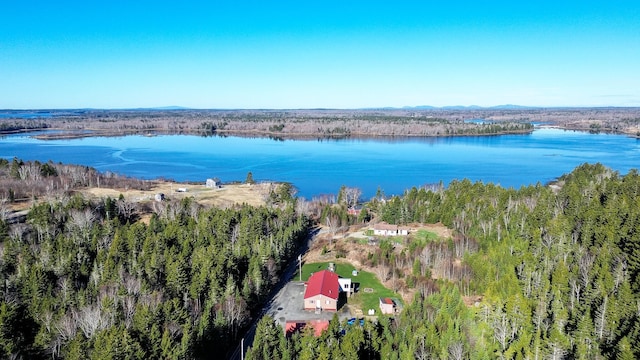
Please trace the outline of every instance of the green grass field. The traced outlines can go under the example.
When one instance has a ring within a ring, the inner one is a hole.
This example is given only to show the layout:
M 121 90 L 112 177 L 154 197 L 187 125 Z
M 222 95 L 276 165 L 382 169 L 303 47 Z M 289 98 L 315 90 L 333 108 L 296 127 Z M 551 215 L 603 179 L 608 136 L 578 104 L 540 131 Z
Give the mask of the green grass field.
M 379 297 L 389 297 L 401 301 L 400 296 L 391 290 L 384 287 L 373 273 L 359 270 L 357 275 L 353 277 L 352 272 L 355 268 L 351 264 L 343 262 L 333 262 L 336 266 L 335 272 L 341 277 L 352 279 L 352 283 L 357 284 L 358 291 L 347 300 L 347 303 L 363 310 L 366 315 L 368 309 L 376 309 L 376 315 L 380 315 L 379 302 Z M 329 262 L 320 262 L 318 263 L 307 263 L 302 266 L 302 280 L 307 282 L 311 274 L 323 270 L 328 269 Z M 370 287 L 374 291 L 368 294 L 363 290 Z M 297 272 L 294 279 L 299 281 L 299 275 Z
M 438 235 L 432 232 L 423 229 L 419 229 L 414 235 L 414 239 L 418 240 L 423 241 L 426 243 L 435 241 L 439 239 Z

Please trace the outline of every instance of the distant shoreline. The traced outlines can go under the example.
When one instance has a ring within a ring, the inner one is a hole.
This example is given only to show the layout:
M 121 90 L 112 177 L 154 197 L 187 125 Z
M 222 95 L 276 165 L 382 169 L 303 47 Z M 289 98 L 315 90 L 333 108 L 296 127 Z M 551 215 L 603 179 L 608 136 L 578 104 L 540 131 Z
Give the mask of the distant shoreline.
M 416 109 L 370 110 L 148 110 L 51 110 L 46 117 L 34 118 L 10 118 L 6 116 L 16 111 L 0 111 L 0 135 L 43 130 L 55 132 L 36 136 L 43 140 L 136 135 L 185 135 L 254 137 L 279 139 L 338 139 L 345 138 L 368 139 L 410 137 L 426 137 L 493 136 L 512 134 L 527 134 L 533 132 L 535 123 L 567 130 L 629 135 L 635 137 L 640 137 L 640 108 L 578 108 L 574 109 L 510 109 L 420 110 Z
M 495 133 L 469 134 L 459 134 L 441 135 L 427 134 L 423 135 L 417 134 L 380 134 L 352 133 L 348 135 L 329 135 L 319 136 L 316 134 L 306 133 L 284 134 L 270 132 L 252 131 L 229 131 L 223 130 L 210 134 L 203 135 L 202 133 L 186 131 L 175 132 L 167 131 L 155 131 L 151 132 L 133 131 L 123 131 L 119 132 L 99 130 L 65 131 L 66 130 L 49 128 L 42 131 L 51 131 L 56 133 L 34 135 L 33 137 L 40 140 L 52 140 L 77 139 L 89 137 L 104 137 L 143 136 L 182 135 L 205 136 L 219 136 L 224 137 L 229 136 L 251 138 L 268 138 L 276 140 L 304 140 L 327 139 L 379 139 L 420 138 L 490 136 L 512 135 L 523 134 L 530 134 L 534 129 L 515 131 L 506 131 Z M 9 133 L 0 132 L 0 134 L 13 134 L 23 132 L 32 132 L 33 130 L 17 131 Z

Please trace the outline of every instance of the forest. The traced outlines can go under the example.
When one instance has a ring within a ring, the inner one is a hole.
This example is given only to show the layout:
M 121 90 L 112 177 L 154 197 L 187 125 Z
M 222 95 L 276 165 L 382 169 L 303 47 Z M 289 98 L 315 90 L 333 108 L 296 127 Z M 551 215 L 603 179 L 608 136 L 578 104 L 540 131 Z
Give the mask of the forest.
M 190 134 L 204 136 L 234 136 L 271 137 L 276 139 L 295 138 L 329 138 L 395 136 L 446 136 L 493 135 L 511 133 L 529 133 L 534 127 L 528 122 L 505 120 L 494 122 L 467 122 L 469 114 L 465 117 L 455 117 L 449 114 L 416 112 L 399 111 L 347 110 L 175 110 L 168 111 L 154 110 L 85 110 L 53 112 L 53 116 L 35 121 L 31 119 L 13 119 L 4 121 L 5 127 L 0 127 L 0 133 L 40 130 L 58 130 L 35 135 L 41 139 L 75 138 L 89 136 L 117 136 L 129 134 L 155 135 L 160 134 Z
M 24 223 L 9 224 L 5 215 L 0 223 L 0 358 L 23 359 L 179 359 L 209 358 L 212 353 L 222 356 L 236 344 L 238 336 L 268 295 L 283 266 L 307 238 L 310 224 L 307 218 L 294 210 L 294 199 L 286 194 L 274 194 L 278 203 L 268 207 L 240 206 L 228 209 L 203 208 L 188 198 L 163 204 L 164 210 L 152 215 L 148 222 L 137 221 L 129 206 L 122 206 L 123 199 L 88 200 L 78 193 L 68 194 L 43 196 L 41 201 L 33 201 Z M 5 176 L 35 180 L 25 174 L 32 170 L 42 182 L 56 184 L 62 177 L 66 182 L 65 169 L 74 174 L 84 168 L 37 162 L 2 161 L 0 172 Z M 86 180 L 95 172 L 87 171 Z M 16 199 L 23 194 L 16 190 Z M 27 196 L 42 196 L 37 192 Z
M 456 230 L 458 238 L 473 246 L 458 246 L 452 241 L 449 245 L 451 253 L 463 248 L 463 265 L 470 269 L 461 276 L 436 279 L 429 292 L 417 291 L 413 301 L 396 317 L 380 317 L 376 323 L 368 321 L 362 326 L 340 323 L 335 317 L 327 331 L 317 338 L 308 330 L 287 338 L 268 316 L 260 320 L 254 345 L 246 358 L 253 359 L 546 359 L 640 359 L 640 205 L 640 174 L 634 169 L 624 176 L 599 164 L 585 164 L 560 178 L 555 187 L 536 185 L 514 189 L 464 180 L 425 189 L 414 188 L 384 202 L 375 200 L 366 205 L 389 223 L 442 223 Z M 431 278 L 433 245 L 422 244 L 411 249 L 417 276 Z M 469 304 L 465 299 L 477 299 Z
M 190 199 L 167 202 L 145 222 L 121 199 L 88 199 L 69 190 L 70 184 L 119 180 L 111 176 L 101 177 L 89 168 L 86 177 L 79 176 L 83 167 L 13 160 L 0 162 L 0 175 L 17 190 L 3 192 L 2 204 L 37 198 L 29 208 L 24 222 L 10 223 L 7 216 L 0 217 L 0 357 L 18 359 L 182 359 L 221 358 L 236 345 L 246 326 L 255 318 L 287 262 L 306 241 L 314 221 L 356 223 L 373 219 L 398 224 L 439 222 L 454 230 L 455 236 L 446 243 L 422 242 L 409 245 L 400 257 L 387 250 L 376 261 L 384 262 L 386 276 L 398 276 L 398 285 L 416 288 L 414 299 L 397 316 L 351 325 L 332 320 L 328 331 L 315 338 L 309 330 L 286 338 L 283 329 L 268 317 L 261 318 L 247 359 L 596 359 L 640 359 L 640 174 L 634 169 L 624 176 L 600 164 L 583 164 L 551 186 L 538 184 L 516 189 L 466 180 L 407 190 L 402 196 L 386 197 L 381 193 L 366 203 L 359 219 L 341 213 L 357 194 L 344 187 L 337 196 L 341 207 L 310 208 L 289 194 L 277 193 L 269 207 L 238 206 L 230 209 L 204 208 Z M 40 192 L 14 187 L 19 182 L 31 181 Z M 412 264 L 410 275 L 398 270 L 399 264 Z M 134 180 L 118 179 L 131 186 L 137 186 Z

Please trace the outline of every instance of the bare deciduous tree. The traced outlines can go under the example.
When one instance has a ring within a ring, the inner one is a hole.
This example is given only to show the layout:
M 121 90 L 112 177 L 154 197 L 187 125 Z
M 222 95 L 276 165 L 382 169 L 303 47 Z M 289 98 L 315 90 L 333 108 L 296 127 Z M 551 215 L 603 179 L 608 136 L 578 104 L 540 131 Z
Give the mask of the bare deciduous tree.
M 604 336 L 607 329 L 607 323 L 606 318 L 608 298 L 609 297 L 605 296 L 602 303 L 596 312 L 594 317 L 595 323 L 595 331 L 598 339 L 602 340 Z
M 99 304 L 89 304 L 74 312 L 74 317 L 79 327 L 87 338 L 91 338 L 94 334 L 100 330 L 103 330 L 109 327 L 113 324 L 113 318 L 110 314 L 105 312 Z
M 417 284 L 417 289 L 420 293 L 423 298 L 425 298 L 437 292 L 438 288 L 434 282 L 430 279 L 421 279 Z
M 418 345 L 416 350 L 415 351 L 414 355 L 415 359 L 420 360 L 426 360 L 430 359 L 430 354 L 426 346 L 425 345 L 425 334 L 421 334 L 417 336 L 420 338 L 416 340 L 418 340 Z
M 130 220 L 135 213 L 136 213 L 137 207 L 136 203 L 134 202 L 129 201 L 125 199 L 119 199 L 116 204 L 119 213 L 125 220 Z
M 461 360 L 465 358 L 463 342 L 458 341 L 449 345 L 448 350 L 449 354 L 449 358 L 453 360 Z
M 68 341 L 72 339 L 76 336 L 78 325 L 77 321 L 75 317 L 72 313 L 68 313 L 61 317 L 61 318 L 55 325 L 56 330 L 57 330 L 60 337 L 63 341 Z
M 140 279 L 133 276 L 123 271 L 120 276 L 122 283 L 124 287 L 127 292 L 127 294 L 136 296 L 140 294 L 141 287 L 141 283 Z
M 0 198 L 0 221 L 1 221 L 5 222 L 8 218 L 10 213 L 10 209 L 8 203 L 8 198 L 7 198 L 3 196 L 3 197 Z
M 266 262 L 264 266 L 267 273 L 268 279 L 270 280 L 271 284 L 273 284 L 277 283 L 279 279 L 278 274 L 278 268 L 277 264 L 274 259 L 270 257 Z
M 377 267 L 376 266 L 375 271 L 378 276 L 380 280 L 380 281 L 384 283 L 389 277 L 390 271 L 390 265 L 386 264 L 384 260 L 381 260 Z
M 590 281 L 590 272 L 593 266 L 594 260 L 595 262 L 595 257 L 590 253 L 586 249 L 581 256 L 578 261 L 579 273 L 580 280 L 584 289 L 588 288 Z
M 96 217 L 92 210 L 88 209 L 83 210 L 85 211 L 73 210 L 70 213 L 70 221 L 69 223 L 72 228 L 72 232 L 78 231 L 82 236 L 82 240 L 88 243 L 90 230 L 93 224 L 96 219 Z
M 311 203 L 303 198 L 299 198 L 296 202 L 296 212 L 302 214 L 304 214 L 310 216 L 312 215 L 311 208 L 312 210 Z
M 564 359 L 567 352 L 560 344 L 553 342 L 552 342 L 548 344 L 550 351 L 549 355 L 549 359 L 553 360 L 557 360 Z
M 158 201 L 154 201 L 152 204 L 152 208 L 155 213 L 160 217 L 166 217 L 167 215 L 167 205 L 163 202 Z
M 613 270 L 615 286 L 614 285 L 614 290 L 618 291 L 617 290 L 621 283 L 626 279 L 627 275 L 627 264 L 624 258 L 620 256 L 616 256 L 614 260 L 614 268 Z
M 500 313 L 496 319 L 494 320 L 492 325 L 494 330 L 494 337 L 500 345 L 503 352 L 506 350 L 508 343 L 509 345 L 511 331 L 510 324 L 505 314 L 500 311 Z
M 232 294 L 226 297 L 222 305 L 223 314 L 227 322 L 231 324 L 231 330 L 234 338 L 236 337 L 239 330 L 244 324 L 248 320 L 249 314 L 246 302 L 242 298 Z
M 239 228 L 240 228 L 239 224 L 235 224 L 232 229 L 230 238 L 230 242 L 232 247 L 232 250 L 235 250 L 235 245 L 238 239 L 239 233 Z
M 122 299 L 122 307 L 124 315 L 125 321 L 125 327 L 129 329 L 133 321 L 133 317 L 135 313 L 136 303 L 136 301 L 134 297 L 130 296 L 124 296 Z
M 325 219 L 325 224 L 329 227 L 330 233 L 330 246 L 332 246 L 332 243 L 337 231 L 339 227 L 339 219 L 335 216 L 328 215 Z
M 362 193 L 362 189 L 355 187 L 346 187 L 341 190 L 343 190 L 343 194 L 342 195 L 344 200 L 348 207 L 355 207 L 358 203 L 360 201 L 360 197 Z
M 67 302 L 69 298 L 71 291 L 73 291 L 70 283 L 67 277 L 65 276 L 61 276 L 63 277 L 58 278 L 57 284 L 60 291 L 60 294 L 62 297 L 63 302 Z

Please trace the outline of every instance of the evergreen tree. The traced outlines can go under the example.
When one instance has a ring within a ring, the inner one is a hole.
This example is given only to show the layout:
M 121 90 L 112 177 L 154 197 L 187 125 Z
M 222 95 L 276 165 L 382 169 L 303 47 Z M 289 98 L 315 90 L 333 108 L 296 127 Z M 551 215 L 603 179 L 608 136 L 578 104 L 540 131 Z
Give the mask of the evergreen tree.
M 250 170 L 247 174 L 245 181 L 246 184 L 254 184 L 255 182 L 253 178 L 253 175 L 251 171 Z

